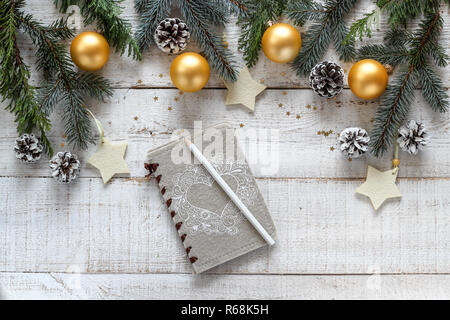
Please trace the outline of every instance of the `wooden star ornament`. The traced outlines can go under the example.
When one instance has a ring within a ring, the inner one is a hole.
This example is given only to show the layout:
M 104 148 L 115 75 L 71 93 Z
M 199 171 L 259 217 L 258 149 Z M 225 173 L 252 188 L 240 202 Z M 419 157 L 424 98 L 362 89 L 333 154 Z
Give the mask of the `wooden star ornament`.
M 383 204 L 385 200 L 392 198 L 399 198 L 402 196 L 396 184 L 396 180 L 398 173 L 398 167 L 383 172 L 378 170 L 371 166 L 368 166 L 368 171 L 366 181 L 356 189 L 356 193 L 369 197 L 370 200 L 375 210 L 376 210 Z
M 96 153 L 92 155 L 88 162 L 99 170 L 102 177 L 104 183 L 107 183 L 115 174 L 124 173 L 128 173 L 130 172 L 124 158 L 127 146 L 127 143 L 111 144 L 107 139 L 103 138 Z
M 265 90 L 266 86 L 254 80 L 251 76 L 249 71 L 247 67 L 244 67 L 240 72 L 237 80 L 233 82 L 224 81 L 226 88 L 227 86 L 228 91 L 226 99 L 226 105 L 232 105 L 239 104 L 243 105 L 247 108 L 253 112 L 255 105 L 255 99 L 258 94 Z

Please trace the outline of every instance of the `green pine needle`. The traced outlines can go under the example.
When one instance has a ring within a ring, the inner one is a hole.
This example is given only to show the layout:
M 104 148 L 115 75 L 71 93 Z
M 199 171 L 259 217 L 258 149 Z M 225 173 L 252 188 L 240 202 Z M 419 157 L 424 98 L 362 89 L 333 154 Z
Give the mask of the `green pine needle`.
M 19 21 L 20 9 L 24 6 L 24 1 L 0 1 L 0 93 L 4 100 L 10 100 L 6 108 L 14 114 L 17 125 L 17 130 L 18 134 L 29 133 L 33 131 L 37 131 L 44 146 L 44 151 L 51 155 L 53 152 L 50 142 L 46 135 L 51 127 L 50 121 L 47 113 L 40 106 L 35 99 L 36 89 L 29 83 L 30 75 L 29 68 L 23 61 L 16 39 L 16 34 L 19 30 Z
M 448 112 L 449 106 L 448 95 L 438 74 L 434 70 L 430 68 L 421 68 L 419 71 L 419 76 L 422 92 L 425 99 L 432 109 L 433 111 L 440 112 Z
M 438 43 L 443 26 L 443 20 L 438 9 L 434 12 L 426 12 L 416 31 L 412 34 L 396 29 L 386 34 L 385 45 L 376 45 L 364 46 L 359 52 L 359 58 L 371 58 L 381 62 L 396 65 L 403 65 L 404 71 L 397 75 L 391 83 L 382 98 L 381 105 L 377 112 L 370 144 L 372 153 L 376 156 L 380 156 L 384 154 L 397 136 L 397 130 L 406 117 L 415 94 L 415 88 L 419 83 L 422 88 L 422 92 L 426 101 L 434 111 L 444 112 L 448 110 L 449 106 L 448 96 L 438 75 L 429 64 L 432 58 L 438 66 L 446 66 L 448 58 L 444 50 Z
M 371 13 L 365 14 L 363 18 L 357 20 L 351 25 L 350 30 L 345 39 L 343 43 L 348 43 L 351 41 L 355 41 L 358 37 L 361 41 L 365 35 L 370 38 L 374 29 L 379 29 L 380 25 L 380 8 L 376 7 Z
M 38 131 L 47 153 L 52 154 L 52 150 L 46 132 L 50 130 L 49 114 L 58 106 L 62 108 L 66 134 L 69 142 L 77 147 L 86 148 L 89 143 L 95 142 L 95 135 L 91 127 L 91 120 L 85 108 L 87 98 L 92 98 L 101 101 L 112 95 L 110 83 L 101 76 L 89 73 L 81 73 L 77 72 L 65 46 L 62 41 L 72 38 L 74 34 L 67 24 L 67 19 L 60 19 L 48 26 L 34 20 L 32 14 L 26 14 L 21 10 L 25 1 L 12 0 L 8 1 L 2 0 L 0 4 L 0 61 L 1 65 L 0 76 L 0 94 L 11 102 L 6 108 L 15 114 L 19 134 L 34 131 Z M 23 62 L 16 40 L 16 32 L 22 32 L 28 35 L 36 48 L 36 69 L 43 74 L 43 82 L 41 88 L 37 89 L 29 84 L 30 73 L 28 68 Z
M 170 8 L 171 0 L 135 0 L 135 9 L 139 14 L 140 12 L 141 22 L 137 29 L 135 37 L 136 37 L 139 47 L 142 51 L 148 48 L 153 43 L 153 39 L 154 33 L 159 23 L 164 19 L 170 15 Z
M 396 132 L 405 119 L 408 113 L 410 105 L 414 98 L 414 90 L 417 83 L 417 76 L 413 69 L 409 69 L 408 71 L 401 72 L 392 82 L 385 92 L 382 99 L 380 108 L 378 108 L 374 122 L 374 129 L 372 130 L 371 137 L 369 144 L 373 154 L 377 157 L 382 156 L 390 146 L 394 138 L 399 134 Z
M 211 12 L 212 5 L 207 2 L 209 1 L 195 0 L 179 0 L 180 9 L 185 21 L 190 28 L 191 32 L 196 39 L 198 43 L 212 67 L 225 81 L 235 81 L 237 78 L 237 72 L 235 64 L 232 57 L 231 51 L 225 47 L 221 37 L 213 32 L 213 28 L 208 23 L 211 19 Z
M 317 7 L 313 14 L 308 15 L 314 22 L 305 35 L 303 41 L 302 49 L 292 64 L 293 68 L 299 76 L 307 75 L 323 56 L 332 41 L 333 41 L 340 58 L 346 61 L 352 60 L 355 56 L 354 40 L 344 41 L 349 31 L 344 22 L 345 17 L 353 7 L 357 0 L 326 0 L 323 7 Z M 297 10 L 295 6 L 288 6 L 287 11 L 289 16 L 293 18 L 296 24 L 303 24 L 306 18 L 302 15 L 298 15 L 297 20 L 295 12 L 289 13 L 292 10 Z

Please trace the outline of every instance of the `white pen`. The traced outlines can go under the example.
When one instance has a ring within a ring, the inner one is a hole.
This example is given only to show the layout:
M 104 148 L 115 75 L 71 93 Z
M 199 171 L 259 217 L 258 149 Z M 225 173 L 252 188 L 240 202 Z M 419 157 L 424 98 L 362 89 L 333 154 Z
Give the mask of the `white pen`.
M 212 176 L 216 182 L 220 185 L 222 189 L 230 198 L 233 202 L 241 211 L 247 219 L 269 245 L 273 245 L 275 242 L 274 240 L 257 220 L 244 204 L 219 174 L 213 167 L 210 162 L 206 159 L 197 147 L 189 140 L 185 137 L 184 141 L 194 156 L 207 170 Z

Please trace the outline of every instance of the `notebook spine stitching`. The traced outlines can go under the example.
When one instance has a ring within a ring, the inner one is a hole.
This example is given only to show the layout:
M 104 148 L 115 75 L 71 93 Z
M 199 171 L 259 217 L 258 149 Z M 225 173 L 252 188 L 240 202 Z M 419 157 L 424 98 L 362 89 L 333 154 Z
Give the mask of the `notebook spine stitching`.
M 186 247 L 185 242 L 187 235 L 186 233 L 182 233 L 180 237 L 186 252 L 187 256 L 189 260 L 192 264 L 199 260 L 194 256 L 189 256 L 193 246 Z M 144 165 L 145 169 L 149 171 L 149 172 L 145 177 L 149 178 L 153 177 L 155 173 L 159 166 L 159 163 L 145 163 Z M 156 181 L 163 197 L 166 192 L 166 187 L 164 186 L 161 187 L 160 183 L 162 176 L 161 174 L 156 176 Z M 175 228 L 179 234 L 183 223 L 181 220 L 175 223 Z M 172 199 L 170 198 L 166 200 L 166 205 L 169 210 L 172 203 Z M 170 214 L 174 222 L 175 220 L 176 212 L 171 209 Z

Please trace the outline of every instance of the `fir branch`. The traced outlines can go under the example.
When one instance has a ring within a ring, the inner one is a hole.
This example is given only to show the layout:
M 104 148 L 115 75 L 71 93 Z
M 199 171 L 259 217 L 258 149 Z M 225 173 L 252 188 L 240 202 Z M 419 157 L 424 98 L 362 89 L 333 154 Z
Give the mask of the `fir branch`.
M 127 21 L 121 18 L 122 9 L 119 4 L 123 0 L 54 0 L 56 6 L 59 7 L 62 12 L 66 12 L 69 5 L 76 4 L 80 7 L 80 12 L 84 19 L 84 24 L 90 24 L 96 22 L 97 27 L 106 38 L 111 45 L 122 55 L 127 51 L 129 56 L 133 56 L 133 59 L 140 60 L 141 58 L 139 47 L 131 32 L 131 24 Z
M 398 28 L 394 28 L 389 30 L 385 33 L 384 40 L 387 45 L 394 46 L 403 46 L 403 47 L 410 44 L 414 39 L 414 34 L 405 29 Z
M 324 54 L 332 39 L 335 45 L 336 50 L 339 54 L 341 59 L 348 61 L 353 60 L 355 53 L 354 42 L 350 40 L 346 43 L 343 42 L 348 31 L 344 23 L 344 18 L 355 4 L 357 0 L 327 0 L 323 8 L 324 13 L 314 17 L 314 23 L 306 33 L 303 42 L 303 48 L 292 64 L 298 75 L 307 75 Z
M 335 27 L 333 34 L 332 32 L 334 45 L 336 50 L 339 54 L 339 60 L 349 61 L 353 60 L 356 54 L 356 51 L 354 45 L 354 41 L 352 40 L 345 42 L 346 35 L 348 34 L 349 30 L 345 24 L 344 21 L 340 21 Z
M 429 13 L 436 12 L 439 8 L 441 0 L 400 0 L 402 1 L 394 0 L 378 0 L 377 5 L 390 15 L 388 21 L 392 28 L 395 28 L 399 26 L 405 26 L 407 22 L 418 17 L 425 12 Z
M 228 19 L 230 15 L 230 11 L 231 7 L 227 3 L 222 0 L 207 0 L 202 2 L 204 7 L 204 11 L 208 14 L 205 17 L 207 21 L 215 26 L 224 27 L 227 22 L 228 24 Z
M 398 128 L 404 120 L 414 97 L 414 89 L 420 80 L 425 99 L 430 105 L 433 110 L 443 112 L 448 109 L 448 97 L 437 74 L 428 65 L 429 57 L 433 57 L 437 42 L 443 26 L 443 21 L 438 9 L 435 13 L 427 13 L 412 37 L 405 42 L 411 47 L 407 52 L 407 58 L 405 62 L 408 64 L 407 71 L 400 73 L 387 90 L 382 99 L 381 106 L 378 111 L 375 119 L 374 128 L 370 145 L 375 156 L 380 156 L 384 154 L 391 144 L 393 138 L 395 138 Z M 361 49 L 360 53 L 363 52 L 374 54 L 370 57 L 382 62 L 383 57 L 377 54 L 381 53 L 385 54 L 386 46 L 378 46 L 379 51 L 373 49 L 374 47 L 365 46 Z M 446 63 L 447 60 L 444 56 L 438 63 Z M 387 42 L 393 43 L 393 41 L 387 39 Z
M 383 64 L 388 64 L 394 67 L 403 63 L 407 62 L 410 55 L 408 51 L 404 46 L 382 45 L 366 45 L 359 50 L 357 56 L 357 60 L 368 59 L 375 59 Z
M 191 32 L 195 37 L 199 45 L 212 66 L 225 81 L 235 81 L 237 77 L 237 72 L 232 57 L 231 52 L 224 45 L 222 39 L 211 31 L 211 26 L 206 23 L 210 18 L 210 13 L 207 9 L 210 5 L 205 5 L 205 1 L 199 0 L 179 0 L 179 3 L 182 14 L 186 22 L 190 27 Z
M 326 13 L 326 12 L 322 5 L 311 0 L 301 0 L 299 1 L 290 1 L 287 6 L 286 10 L 289 18 L 291 20 L 298 26 L 302 26 L 309 20 L 314 20 L 322 18 Z
M 143 13 L 146 7 L 149 3 L 153 2 L 153 0 L 135 0 L 135 2 L 134 6 L 135 10 L 139 13 Z
M 374 128 L 371 134 L 371 138 L 369 145 L 373 154 L 377 157 L 382 156 L 390 146 L 392 141 L 397 135 L 397 130 L 407 116 L 410 105 L 414 97 L 414 90 L 417 82 L 417 78 L 413 68 L 409 67 L 408 71 L 400 73 L 390 86 L 387 89 L 383 96 L 380 107 L 378 108 L 374 122 Z
M 23 62 L 17 42 L 16 35 L 19 26 L 18 19 L 19 9 L 24 5 L 24 1 L 12 1 L 1 1 L 0 6 L 0 93 L 3 97 L 3 100 L 9 100 L 6 109 L 12 112 L 15 116 L 18 134 L 29 133 L 34 130 L 38 131 L 46 153 L 51 155 L 53 152 L 51 144 L 46 135 L 51 126 L 48 116 L 40 107 L 36 101 L 35 96 L 35 88 L 29 83 L 30 75 L 28 66 Z
M 238 49 L 243 51 L 244 59 L 249 68 L 254 66 L 258 60 L 259 52 L 261 48 L 261 40 L 264 32 L 269 25 L 269 21 L 276 20 L 281 13 L 284 6 L 283 1 L 279 0 L 249 0 L 247 6 L 247 12 L 240 15 L 237 23 L 241 26 L 241 32 L 238 43 Z
M 304 37 L 302 48 L 299 55 L 295 58 L 292 64 L 294 69 L 295 69 L 298 76 L 305 75 L 310 73 L 312 69 L 323 55 L 329 46 L 331 39 L 331 29 L 332 27 L 326 24 L 322 25 L 318 24 L 314 24 L 308 29 L 308 33 L 307 37 Z
M 141 14 L 141 23 L 138 27 L 135 36 L 137 40 L 139 48 L 143 50 L 147 49 L 154 40 L 153 39 L 154 33 L 159 23 L 164 19 L 170 14 L 170 8 L 171 0 L 135 0 L 135 8 L 137 12 Z
M 449 107 L 448 95 L 438 74 L 431 68 L 427 67 L 428 68 L 422 68 L 418 70 L 421 87 L 422 92 L 425 99 L 432 109 L 433 111 L 442 113 L 448 111 Z
M 364 36 L 371 38 L 372 33 L 375 28 L 379 30 L 380 24 L 380 8 L 377 6 L 371 13 L 365 14 L 363 18 L 359 19 L 352 24 L 348 33 L 343 43 L 348 43 L 353 40 L 354 42 L 358 37 L 361 41 Z
M 39 94 L 39 101 L 42 108 L 46 113 L 51 113 L 57 104 L 61 104 L 65 126 L 65 130 L 69 143 L 82 149 L 86 149 L 89 143 L 95 143 L 95 137 L 91 127 L 91 120 L 85 108 L 85 97 L 92 97 L 101 101 L 112 94 L 109 82 L 105 79 L 98 75 L 76 72 L 72 61 L 67 52 L 66 48 L 60 41 L 73 36 L 73 31 L 67 25 L 67 20 L 61 20 L 47 27 L 32 19 L 31 15 L 21 15 L 19 20 L 22 27 L 29 36 L 38 49 L 36 56 L 37 69 L 43 71 L 47 80 Z

